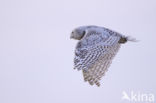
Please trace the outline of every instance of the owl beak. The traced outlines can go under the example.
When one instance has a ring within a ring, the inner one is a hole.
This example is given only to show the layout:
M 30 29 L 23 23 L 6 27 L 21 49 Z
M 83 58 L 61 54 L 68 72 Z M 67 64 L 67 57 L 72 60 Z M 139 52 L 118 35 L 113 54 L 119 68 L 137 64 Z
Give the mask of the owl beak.
M 70 35 L 70 39 L 73 39 L 74 38 L 72 34 Z
M 71 39 L 74 37 L 70 36 L 70 40 Z

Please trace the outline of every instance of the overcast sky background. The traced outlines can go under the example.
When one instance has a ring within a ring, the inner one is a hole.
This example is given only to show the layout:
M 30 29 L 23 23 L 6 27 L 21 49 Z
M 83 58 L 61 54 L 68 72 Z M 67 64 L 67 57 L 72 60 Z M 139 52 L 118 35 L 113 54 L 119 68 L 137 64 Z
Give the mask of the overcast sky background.
M 152 93 L 156 95 L 156 84 L 155 80 L 156 76 L 156 6 L 156 0 L 76 0 L 78 1 L 72 0 L 1 0 L 0 3 L 0 103 L 125 103 L 126 101 L 121 101 L 122 91 L 126 91 L 128 93 L 131 91 L 145 93 Z M 107 27 L 119 32 L 125 35 L 129 35 L 138 39 L 141 42 L 134 43 L 128 42 L 127 44 L 123 45 L 105 76 L 101 81 L 101 87 L 91 86 L 83 81 L 82 71 L 73 70 L 73 63 L 74 51 L 77 41 L 73 40 L 70 40 L 70 34 L 73 28 L 82 25 L 95 25 Z

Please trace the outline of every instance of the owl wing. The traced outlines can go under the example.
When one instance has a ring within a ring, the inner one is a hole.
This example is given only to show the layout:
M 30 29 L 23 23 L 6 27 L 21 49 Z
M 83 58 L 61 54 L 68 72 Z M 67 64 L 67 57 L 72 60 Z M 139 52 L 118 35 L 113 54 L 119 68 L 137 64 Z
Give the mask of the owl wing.
M 75 51 L 74 66 L 75 64 L 74 68 L 80 70 L 82 69 L 84 78 L 84 80 L 89 82 L 91 85 L 96 84 L 98 86 L 100 86 L 99 80 L 100 80 L 107 70 L 111 63 L 113 58 L 119 49 L 120 48 L 120 44 L 118 42 L 120 38 L 119 36 L 115 35 L 110 35 L 106 38 L 102 38 L 102 40 L 100 39 L 94 40 L 90 40 L 86 38 L 78 43 L 77 47 Z M 100 36 L 95 35 L 93 36 L 97 36 L 93 38 L 101 38 Z M 87 41 L 92 44 L 88 44 L 86 43 Z M 97 43 L 94 43 L 95 42 Z
M 117 44 L 111 47 L 110 48 L 106 47 L 107 51 L 106 49 L 104 54 L 103 52 L 102 54 L 98 59 L 92 66 L 93 67 L 88 68 L 87 72 L 86 70 L 82 70 L 84 78 L 84 80 L 89 82 L 91 85 L 96 84 L 98 86 L 100 86 L 100 82 L 99 81 L 101 80 L 102 76 L 104 76 L 105 73 L 108 69 L 111 63 L 113 58 L 116 54 L 120 47 L 120 44 Z

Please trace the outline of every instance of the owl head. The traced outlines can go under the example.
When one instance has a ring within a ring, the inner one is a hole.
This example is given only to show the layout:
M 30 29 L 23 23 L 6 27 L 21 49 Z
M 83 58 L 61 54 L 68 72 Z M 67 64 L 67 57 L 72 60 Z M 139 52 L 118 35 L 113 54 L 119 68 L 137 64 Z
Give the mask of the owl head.
M 85 26 L 80 26 L 82 27 L 75 28 L 71 33 L 70 38 L 72 39 L 81 40 L 84 36 L 86 32 L 87 27 Z

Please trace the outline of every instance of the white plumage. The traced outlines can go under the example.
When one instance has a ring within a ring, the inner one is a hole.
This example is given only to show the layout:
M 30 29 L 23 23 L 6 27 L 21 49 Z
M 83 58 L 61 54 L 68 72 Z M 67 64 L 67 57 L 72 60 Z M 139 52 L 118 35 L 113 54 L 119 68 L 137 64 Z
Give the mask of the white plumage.
M 74 65 L 74 69 L 82 70 L 84 78 L 84 80 L 89 82 L 92 85 L 97 84 L 95 85 L 100 86 L 100 80 L 107 70 L 111 63 L 114 56 L 115 56 L 119 49 L 121 44 L 125 43 L 128 41 L 135 41 L 135 39 L 130 38 L 123 35 L 121 35 L 121 34 L 106 28 L 97 26 L 82 26 L 73 30 L 71 34 L 71 38 L 78 40 L 79 40 L 76 47 L 75 52 Z

